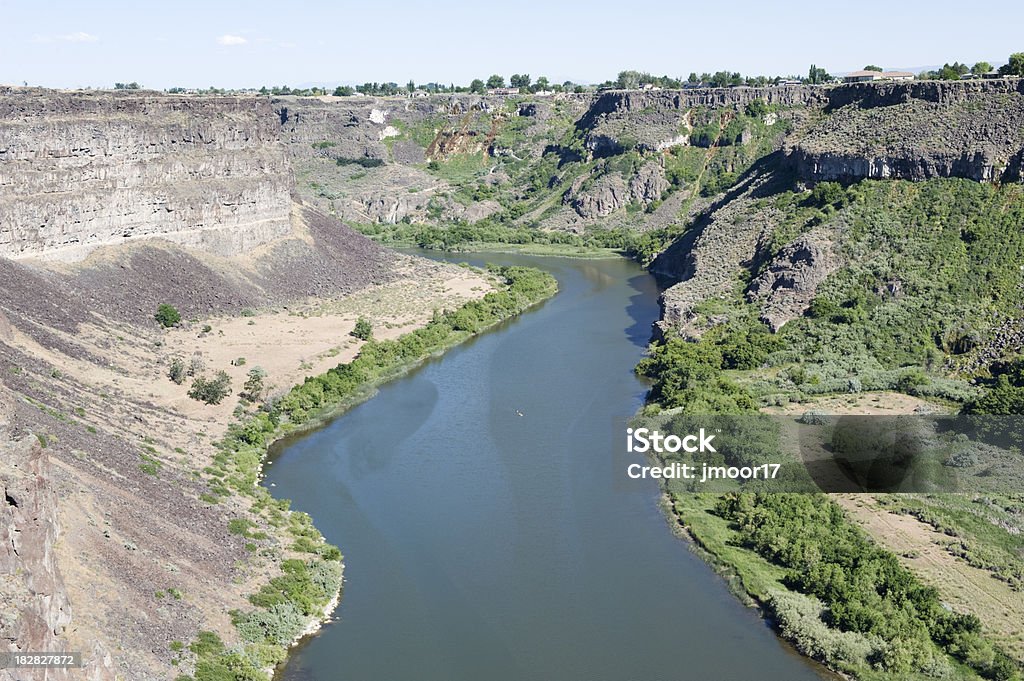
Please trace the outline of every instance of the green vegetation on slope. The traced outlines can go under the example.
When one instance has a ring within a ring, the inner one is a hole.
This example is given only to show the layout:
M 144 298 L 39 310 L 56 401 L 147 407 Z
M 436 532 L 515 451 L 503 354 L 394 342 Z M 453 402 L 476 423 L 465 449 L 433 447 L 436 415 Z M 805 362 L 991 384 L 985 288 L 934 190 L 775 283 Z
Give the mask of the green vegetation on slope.
M 775 150 L 792 123 L 778 107 L 757 99 L 739 112 L 698 107 L 684 114 L 694 127 L 689 144 L 679 144 L 664 151 L 652 150 L 660 138 L 641 141 L 634 136 L 635 121 L 616 133 L 613 153 L 593 153 L 588 147 L 588 131 L 577 127 L 578 111 L 559 99 L 540 103 L 546 108 L 543 117 L 520 115 L 519 106 L 528 102 L 512 97 L 498 111 L 470 111 L 454 121 L 435 115 L 411 124 L 393 119 L 402 136 L 388 139 L 386 145 L 403 139 L 427 150 L 428 160 L 422 168 L 448 186 L 430 197 L 423 214 L 408 214 L 397 224 L 369 224 L 356 227 L 377 240 L 447 250 L 471 250 L 494 244 L 544 246 L 544 251 L 579 255 L 582 250 L 615 248 L 647 263 L 686 228 L 685 216 L 693 199 L 706 200 L 730 189 L 753 164 Z M 617 195 L 618 207 L 604 217 L 576 215 L 574 203 L 581 196 L 587 196 L 607 182 L 632 183 L 642 172 L 661 190 L 660 195 L 630 189 L 627 196 Z M 498 211 L 469 223 L 452 205 L 470 206 L 484 201 L 498 204 Z M 647 222 L 669 198 L 681 194 L 671 209 L 660 214 L 653 230 Z M 316 185 L 318 196 L 333 199 L 339 195 Z M 680 124 L 677 135 L 687 134 L 686 125 Z M 413 194 L 422 188 L 409 187 Z
M 677 407 L 687 414 L 743 413 L 770 405 L 871 390 L 894 390 L 928 398 L 940 398 L 982 414 L 1024 412 L 1024 382 L 1015 342 L 997 344 L 1024 314 L 1021 304 L 1024 208 L 1023 188 L 949 179 L 918 183 L 865 181 L 849 186 L 822 182 L 811 192 L 787 191 L 752 201 L 744 218 L 769 210 L 776 230 L 765 239 L 758 260 L 739 276 L 733 293 L 697 306 L 697 326 L 704 329 L 698 341 L 674 338 L 653 347 L 637 371 L 652 380 L 647 413 Z M 976 616 L 948 611 L 931 588 L 854 525 L 838 506 L 822 495 L 693 494 L 674 481 L 668 485 L 674 515 L 737 585 L 769 611 L 781 633 L 806 654 L 861 679 L 969 678 L 1020 679 L 1021 667 L 996 644 Z M 997 495 L 918 495 L 881 497 L 891 510 L 915 516 L 951 538 L 946 551 L 1019 589 L 1023 566 L 1019 536 L 1021 499 Z M 761 307 L 744 296 L 748 283 L 767 267 L 782 247 L 811 230 L 830 235 L 842 264 L 818 289 L 808 312 L 772 336 L 758 320 Z M 982 395 L 967 379 L 985 386 Z
M 985 678 L 1003 681 L 1019 677 L 1016 664 L 981 636 L 979 620 L 975 616 L 955 614 L 944 609 L 935 590 L 925 586 L 891 554 L 879 547 L 845 517 L 841 508 L 822 495 L 759 494 L 728 495 L 717 504 L 716 511 L 738 528 L 740 542 L 771 562 L 788 570 L 783 583 L 797 591 L 817 598 L 825 605 L 826 624 L 840 631 L 864 634 L 873 645 L 864 660 L 847 660 L 854 672 L 858 663 L 899 675 L 923 672 L 930 676 L 946 676 L 945 661 L 936 655 L 934 645 L 964 663 Z
M 978 359 L 993 345 L 995 328 L 1013 324 L 1024 316 L 1019 297 L 1024 280 L 1019 264 L 1024 258 L 1024 190 L 1018 186 L 995 187 L 965 180 L 948 179 L 916 183 L 897 181 L 864 181 L 846 188 L 826 183 L 810 194 L 790 191 L 754 201 L 744 219 L 770 209 L 776 225 L 755 264 L 739 276 L 735 290 L 727 298 L 708 300 L 697 307 L 698 324 L 710 327 L 698 347 L 728 343 L 731 336 L 750 335 L 753 340 L 764 338 L 759 304 L 745 299 L 746 284 L 770 263 L 781 247 L 813 229 L 826 231 L 834 241 L 842 266 L 821 284 L 807 314 L 786 324 L 750 367 L 718 362 L 726 377 L 749 392 L 760 405 L 806 401 L 810 396 L 890 390 L 967 405 L 980 393 L 967 379 L 999 389 L 998 374 L 1007 373 L 1002 396 L 1010 399 L 1020 377 L 1011 371 L 1014 348 L 994 348 L 1007 356 L 995 362 Z M 653 401 L 668 406 L 682 406 L 691 399 L 673 395 L 686 387 L 678 378 L 670 379 L 674 346 L 657 350 L 640 370 L 656 380 Z M 698 381 L 693 389 L 708 389 Z

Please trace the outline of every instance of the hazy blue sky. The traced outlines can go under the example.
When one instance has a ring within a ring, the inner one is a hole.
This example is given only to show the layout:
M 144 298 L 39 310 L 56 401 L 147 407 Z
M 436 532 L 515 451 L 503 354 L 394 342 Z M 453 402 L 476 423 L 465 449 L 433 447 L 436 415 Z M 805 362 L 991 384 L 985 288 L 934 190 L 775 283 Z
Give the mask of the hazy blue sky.
M 0 83 L 71 87 L 137 81 L 149 87 L 192 86 L 240 87 L 321 82 L 405 81 L 466 83 L 474 77 L 523 72 L 557 81 L 600 82 L 627 68 L 675 76 L 724 69 L 751 74 L 805 73 L 811 61 L 832 71 L 847 71 L 872 63 L 888 68 L 933 65 L 949 61 L 1004 60 L 1010 52 L 1024 51 L 1024 3 L 1007 1 L 976 3 L 905 0 L 840 2 L 718 1 L 513 0 L 506 2 L 431 0 L 304 2 L 297 0 L 197 1 L 0 0 L 0 23 L 4 28 L 0 49 Z

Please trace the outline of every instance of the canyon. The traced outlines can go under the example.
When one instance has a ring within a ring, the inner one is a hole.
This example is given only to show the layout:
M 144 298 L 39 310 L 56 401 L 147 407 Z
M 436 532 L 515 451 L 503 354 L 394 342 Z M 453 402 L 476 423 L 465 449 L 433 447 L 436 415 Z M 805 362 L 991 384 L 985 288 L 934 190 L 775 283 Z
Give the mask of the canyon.
M 265 336 L 253 345 L 266 354 L 291 337 L 312 333 L 302 320 L 333 318 L 315 351 L 297 352 L 272 378 L 283 389 L 359 350 L 344 340 L 359 314 L 374 314 L 391 337 L 426 323 L 432 311 L 482 296 L 492 284 L 461 269 L 396 254 L 350 229 L 434 225 L 443 230 L 487 223 L 544 234 L 589 235 L 614 230 L 667 236 L 649 266 L 679 281 L 662 293 L 658 335 L 700 336 L 699 304 L 736 289 L 736 273 L 758 259 L 782 212 L 770 199 L 782 191 L 836 181 L 957 178 L 996 183 L 1020 183 L 1024 156 L 1024 80 L 992 80 L 560 94 L 555 96 L 437 95 L 424 98 L 203 96 L 0 87 L 0 475 L 7 503 L 0 504 L 4 572 L 0 634 L 9 649 L 82 650 L 89 679 L 165 679 L 180 659 L 170 647 L 211 629 L 233 642 L 230 611 L 247 606 L 245 596 L 281 572 L 275 559 L 252 552 L 245 537 L 227 530 L 233 518 L 262 523 L 242 501 L 208 502 L 209 467 L 235 404 L 205 411 L 167 384 L 166 367 L 174 356 L 196 352 L 220 363 L 239 384 L 246 374 L 209 346 L 237 343 L 242 332 Z M 824 224 L 779 244 L 744 292 L 773 332 L 804 314 L 823 281 L 841 265 L 836 227 Z M 159 303 L 175 303 L 186 322 L 178 336 L 162 331 L 151 318 Z M 414 306 L 381 313 L 384 302 L 410 296 L 422 291 Z M 156 476 L 141 469 L 151 458 L 161 462 Z

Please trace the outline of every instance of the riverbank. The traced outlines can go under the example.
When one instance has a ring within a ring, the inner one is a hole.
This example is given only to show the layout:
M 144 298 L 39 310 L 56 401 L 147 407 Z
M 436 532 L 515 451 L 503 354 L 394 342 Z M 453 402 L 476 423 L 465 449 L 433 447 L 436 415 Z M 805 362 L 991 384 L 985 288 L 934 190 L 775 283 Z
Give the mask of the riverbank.
M 625 229 L 595 229 L 582 234 L 565 231 L 541 231 L 482 222 L 473 224 L 454 224 L 441 227 L 427 224 L 353 224 L 353 228 L 377 242 L 393 248 L 414 248 L 451 253 L 466 253 L 485 252 L 592 259 L 596 258 L 629 257 L 644 250 L 640 245 L 646 243 L 647 237 Z
M 347 551 L 345 593 L 336 621 L 291 654 L 279 679 L 330 678 L 341 668 L 351 678 L 413 678 L 429 681 L 478 678 L 513 681 L 529 677 L 582 681 L 597 678 L 669 678 L 678 673 L 680 645 L 686 645 L 688 677 L 820 681 L 813 667 L 784 648 L 756 616 L 733 599 L 717 576 L 666 530 L 656 507 L 657 489 L 653 483 L 622 487 L 610 430 L 638 408 L 644 386 L 633 372 L 658 313 L 658 281 L 627 259 L 592 261 L 483 254 L 465 260 L 540 267 L 558 277 L 559 295 L 520 320 L 483 335 L 381 389 L 376 396 L 323 428 L 276 450 L 264 484 L 314 517 L 328 539 L 339 538 Z M 739 641 L 748 655 L 728 654 Z M 680 617 L 681 608 L 700 616 Z
M 819 662 L 842 677 L 873 681 L 942 678 L 956 679 L 1017 678 L 1000 674 L 1013 669 L 1013 663 L 981 629 L 978 620 L 952 613 L 938 599 L 937 592 L 898 564 L 898 558 L 862 534 L 826 495 L 766 495 L 766 500 L 747 495 L 713 495 L 666 489 L 663 507 L 677 532 L 693 543 L 699 555 L 719 573 L 741 600 L 756 608 L 771 624 L 776 633 L 800 653 Z M 915 623 L 925 627 L 916 647 L 887 639 L 888 626 L 899 632 Z M 790 524 L 830 525 L 816 530 L 833 538 L 834 547 L 809 536 L 813 532 L 784 526 L 778 534 L 772 528 L 785 519 Z M 866 631 L 839 624 L 859 612 L 880 619 Z M 806 564 L 775 562 L 762 554 L 768 550 L 787 557 L 796 552 Z M 865 571 L 872 575 L 869 590 L 859 599 L 846 592 L 864 588 L 856 576 Z M 915 606 L 910 610 L 890 610 L 889 598 L 903 598 Z M 852 570 L 850 577 L 836 577 L 836 571 Z M 803 537 L 807 546 L 794 545 L 794 537 Z M 828 567 L 833 573 L 819 572 Z M 851 568 L 843 560 L 853 561 Z
M 326 542 L 307 514 L 288 512 L 289 502 L 275 499 L 258 483 L 269 448 L 277 441 L 315 429 L 338 414 L 373 395 L 374 388 L 405 373 L 426 360 L 533 307 L 557 292 L 557 282 L 547 273 L 524 267 L 498 267 L 487 270 L 498 289 L 450 311 L 435 311 L 433 318 L 423 327 L 391 340 L 367 340 L 354 359 L 295 386 L 281 398 L 265 403 L 260 409 L 232 425 L 219 443 L 214 465 L 207 469 L 212 493 L 219 498 L 238 495 L 252 497 L 251 512 L 269 527 L 276 528 L 284 543 L 293 542 L 280 556 L 281 576 L 272 579 L 248 599 L 258 609 L 233 614 L 232 621 L 250 656 L 262 670 L 275 666 L 285 659 L 284 649 L 314 632 L 330 616 L 341 589 L 343 574 L 340 550 Z M 198 657 L 195 681 L 214 679 L 215 670 L 229 665 L 236 654 L 220 649 Z M 239 530 L 244 534 L 259 535 L 246 525 Z
M 606 259 L 630 256 L 620 249 L 568 245 L 570 244 L 552 244 L 534 243 L 518 244 L 499 242 L 478 242 L 474 241 L 460 244 L 451 248 L 425 249 L 451 254 L 484 252 L 506 254 L 515 254 L 550 257 L 559 257 L 579 259 Z M 424 248 L 418 243 L 407 241 L 387 242 L 387 246 L 399 249 Z

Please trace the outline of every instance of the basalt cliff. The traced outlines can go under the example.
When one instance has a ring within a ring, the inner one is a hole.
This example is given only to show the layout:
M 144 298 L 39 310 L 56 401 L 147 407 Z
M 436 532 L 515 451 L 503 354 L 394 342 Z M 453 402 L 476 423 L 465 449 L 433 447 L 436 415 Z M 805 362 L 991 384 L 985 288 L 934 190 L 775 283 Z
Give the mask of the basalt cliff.
M 289 232 L 291 176 L 287 157 L 277 137 L 278 128 L 268 101 L 249 98 L 190 98 L 163 96 L 97 96 L 37 90 L 0 92 L 0 256 L 15 257 L 45 254 L 49 257 L 79 257 L 93 247 L 153 236 L 224 255 L 245 251 Z

